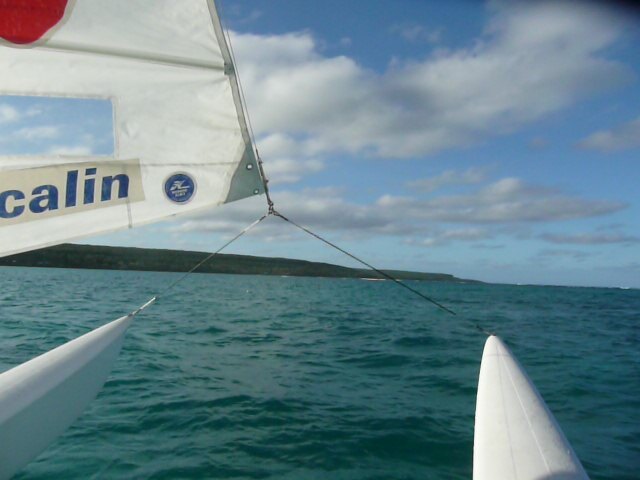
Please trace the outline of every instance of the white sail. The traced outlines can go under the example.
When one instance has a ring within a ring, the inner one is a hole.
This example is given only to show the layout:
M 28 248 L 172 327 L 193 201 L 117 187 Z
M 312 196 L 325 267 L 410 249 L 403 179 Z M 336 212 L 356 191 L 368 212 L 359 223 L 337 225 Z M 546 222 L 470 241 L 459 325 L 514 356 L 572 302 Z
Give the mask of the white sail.
M 0 257 L 80 237 L 129 227 L 262 193 L 263 185 L 241 104 L 233 66 L 213 2 L 205 0 L 57 0 L 32 4 L 22 18 L 10 16 L 13 1 L 6 2 L 0 22 L 0 95 L 19 95 L 103 99 L 111 101 L 114 117 L 114 157 L 8 156 L 0 156 Z M 37 30 L 33 15 L 45 25 Z

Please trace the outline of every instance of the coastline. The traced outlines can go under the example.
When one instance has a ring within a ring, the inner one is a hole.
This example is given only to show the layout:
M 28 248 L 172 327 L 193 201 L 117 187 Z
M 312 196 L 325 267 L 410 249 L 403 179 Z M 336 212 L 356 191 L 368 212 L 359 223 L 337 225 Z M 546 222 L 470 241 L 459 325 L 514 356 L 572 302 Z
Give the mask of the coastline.
M 118 247 L 76 244 L 63 244 L 55 246 L 0 258 L 0 266 L 124 270 L 175 272 L 186 272 L 210 253 L 203 252 L 127 247 Z M 217 273 L 340 278 L 353 278 L 383 280 L 377 273 L 370 270 L 346 267 L 332 264 L 294 259 L 228 254 L 218 254 L 196 270 L 197 273 Z M 382 270 L 387 274 L 399 280 L 412 280 L 457 283 L 484 283 L 479 281 L 459 278 L 449 274 L 405 271 L 401 270 Z

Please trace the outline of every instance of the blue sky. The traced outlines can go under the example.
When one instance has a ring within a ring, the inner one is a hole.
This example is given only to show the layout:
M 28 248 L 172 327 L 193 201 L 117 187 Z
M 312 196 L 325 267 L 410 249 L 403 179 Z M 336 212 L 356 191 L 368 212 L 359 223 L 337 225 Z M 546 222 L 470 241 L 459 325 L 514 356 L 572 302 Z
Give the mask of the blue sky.
M 278 209 L 380 267 L 432 271 L 495 282 L 640 287 L 640 50 L 640 15 L 610 11 L 596 3 L 392 0 L 364 1 L 258 0 L 221 0 L 221 10 L 230 33 L 253 127 Z M 112 143 L 110 106 L 106 103 L 0 97 L 0 147 L 4 153 L 52 152 L 109 155 Z M 264 199 L 252 199 L 220 208 L 210 213 L 92 239 L 83 242 L 211 251 L 262 213 Z M 231 248 L 229 252 L 310 259 L 352 265 L 349 261 L 272 218 Z

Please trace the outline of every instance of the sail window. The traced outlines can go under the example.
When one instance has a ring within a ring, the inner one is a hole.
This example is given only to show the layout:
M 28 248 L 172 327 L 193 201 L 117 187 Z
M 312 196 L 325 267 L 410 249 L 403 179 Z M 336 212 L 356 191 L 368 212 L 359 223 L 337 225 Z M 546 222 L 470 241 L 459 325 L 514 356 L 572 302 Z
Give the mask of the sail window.
M 114 152 L 113 106 L 109 99 L 48 97 L 44 96 L 22 96 L 0 95 L 0 166 L 2 162 L 1 157 L 16 156 L 50 155 L 55 156 L 112 156 Z

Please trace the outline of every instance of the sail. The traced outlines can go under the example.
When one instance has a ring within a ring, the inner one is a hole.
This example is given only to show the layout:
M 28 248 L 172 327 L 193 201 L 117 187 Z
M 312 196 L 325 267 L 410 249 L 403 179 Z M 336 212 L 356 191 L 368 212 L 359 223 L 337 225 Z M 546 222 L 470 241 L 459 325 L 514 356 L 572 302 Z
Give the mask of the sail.
M 14 95 L 107 100 L 112 106 L 114 148 L 111 156 L 4 155 L 0 148 L 0 257 L 73 239 L 131 227 L 264 193 L 264 184 L 248 130 L 233 63 L 213 0 L 0 0 L 0 95 Z M 118 354 L 125 333 L 135 315 L 155 301 L 155 297 L 139 309 L 0 375 L 0 478 L 8 478 L 37 455 L 78 417 L 102 386 Z
M 114 149 L 113 156 L 3 156 L 0 150 L 0 257 L 73 239 L 126 228 L 263 193 L 263 182 L 248 131 L 233 64 L 213 1 L 202 0 L 49 0 L 45 2 L 6 0 L 0 3 L 0 95 L 17 95 L 110 100 L 113 109 Z

